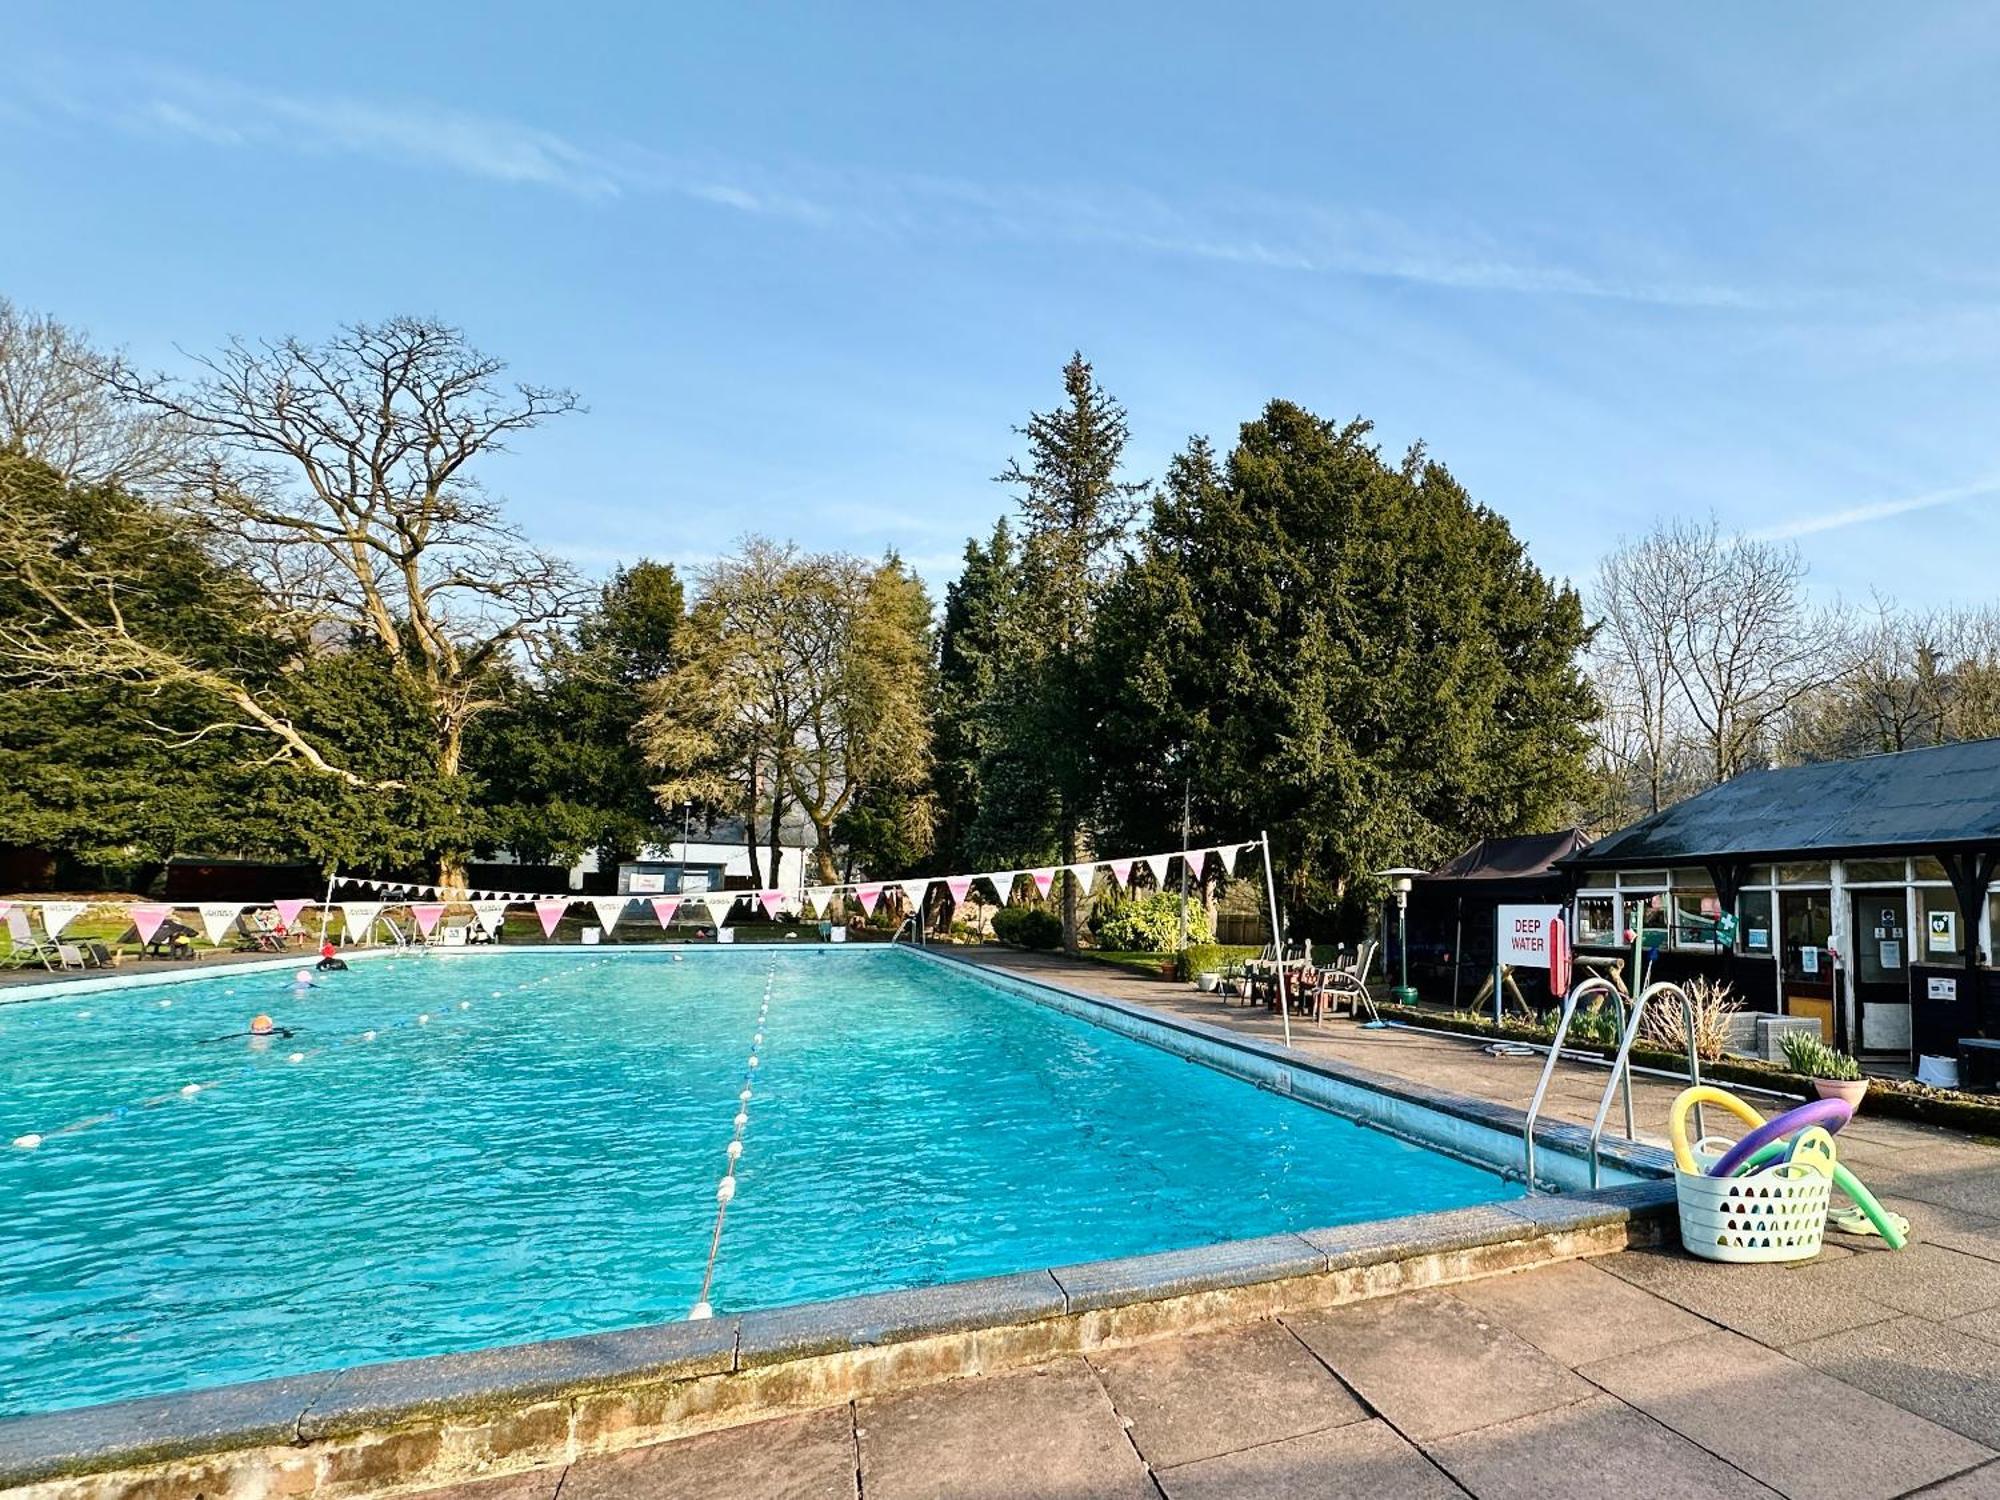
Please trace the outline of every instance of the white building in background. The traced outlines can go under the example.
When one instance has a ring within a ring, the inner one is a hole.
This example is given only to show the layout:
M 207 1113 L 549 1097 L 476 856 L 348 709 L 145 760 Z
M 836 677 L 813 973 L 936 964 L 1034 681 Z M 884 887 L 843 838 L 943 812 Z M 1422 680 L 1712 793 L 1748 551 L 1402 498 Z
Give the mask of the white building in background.
M 618 864 L 616 893 L 638 896 L 691 893 L 728 888 L 748 888 L 753 884 L 750 854 L 743 843 L 691 840 L 685 844 L 677 840 L 667 844 L 644 846 L 636 859 Z M 798 893 L 809 880 L 814 850 L 803 845 L 781 844 L 775 881 L 769 867 L 770 851 L 767 843 L 758 850 L 758 875 L 763 888 Z M 597 871 L 594 855 L 577 876 Z

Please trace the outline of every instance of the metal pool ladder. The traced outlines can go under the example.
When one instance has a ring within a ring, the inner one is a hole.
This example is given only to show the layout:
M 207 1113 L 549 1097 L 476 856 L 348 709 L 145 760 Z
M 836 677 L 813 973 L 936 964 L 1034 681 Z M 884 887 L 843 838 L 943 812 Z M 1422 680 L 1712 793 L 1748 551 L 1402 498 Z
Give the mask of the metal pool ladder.
M 1636 1139 L 1631 1087 L 1630 1055 L 1648 1005 L 1663 992 L 1680 1000 L 1688 1049 L 1688 1075 L 1690 1086 L 1700 1083 L 1699 1064 L 1692 1003 L 1681 986 L 1660 980 L 1642 989 L 1627 1016 L 1622 992 L 1605 977 L 1591 977 L 1575 985 L 1565 999 L 1559 1021 L 1524 1124 L 1524 1177 L 1528 1192 L 1536 1189 L 1534 1128 L 1569 1028 L 1583 999 L 1598 992 L 1612 997 L 1621 1037 L 1608 1080 L 1593 1121 L 1588 1148 L 1589 1180 L 1592 1190 L 1600 1185 L 1602 1136 L 1615 1092 L 1622 1080 L 1624 1087 L 1625 1138 Z M 1695 1106 L 1696 1138 L 1704 1134 L 1701 1107 Z

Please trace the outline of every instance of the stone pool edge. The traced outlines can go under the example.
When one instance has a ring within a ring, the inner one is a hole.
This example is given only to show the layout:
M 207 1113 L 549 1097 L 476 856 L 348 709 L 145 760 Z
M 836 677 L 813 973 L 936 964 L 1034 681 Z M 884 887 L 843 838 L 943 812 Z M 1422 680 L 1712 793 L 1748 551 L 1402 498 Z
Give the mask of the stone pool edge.
M 749 1313 L 267 1380 L 0 1420 L 0 1492 L 24 1500 L 124 1500 L 182 1494 L 373 1493 L 527 1470 L 920 1385 L 1121 1345 L 1660 1242 L 1671 1234 L 1675 1189 L 1665 1181 L 1495 1204 Z

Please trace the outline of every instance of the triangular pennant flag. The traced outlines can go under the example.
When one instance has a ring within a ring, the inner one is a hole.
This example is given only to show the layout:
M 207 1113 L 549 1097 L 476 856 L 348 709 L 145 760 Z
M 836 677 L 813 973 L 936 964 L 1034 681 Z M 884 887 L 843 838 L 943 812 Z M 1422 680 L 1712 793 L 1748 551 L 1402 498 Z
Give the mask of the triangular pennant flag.
M 681 903 L 679 897 L 657 897 L 651 899 L 651 906 L 661 928 L 665 929 L 670 925 Z
M 758 892 L 757 899 L 768 918 L 775 918 L 780 905 L 785 901 L 786 893 L 780 890 L 766 889 Z
M 614 929 L 626 910 L 628 897 L 593 897 L 590 903 L 599 925 L 605 933 L 609 934 Z
M 728 915 L 736 904 L 738 897 L 736 893 L 728 892 L 719 892 L 701 895 L 698 899 L 708 913 L 711 921 L 719 926 Z
M 432 935 L 448 907 L 443 903 L 437 902 L 413 903 L 411 910 L 419 932 L 426 938 Z
M 211 945 L 219 945 L 225 933 L 243 909 L 243 903 L 230 903 L 212 902 L 201 904 L 198 909 L 204 932 Z
M 913 911 L 921 907 L 931 883 L 927 877 L 898 882 L 899 887 Z
M 352 941 L 367 941 L 373 926 L 383 908 L 383 902 L 340 902 L 346 935 Z
M 88 902 L 41 902 L 41 907 L 44 929 L 49 937 L 55 938 L 78 916 L 88 909 Z
M 1131 870 L 1134 861 L 1129 858 L 1111 860 L 1106 862 L 1114 884 L 1121 887 L 1129 887 Z
M 968 896 L 975 877 L 966 875 L 947 876 L 946 883 L 954 908 L 963 906 Z
M 1035 868 L 1029 872 L 1038 896 L 1046 898 L 1051 890 L 1055 874 L 1054 867 Z
M 130 914 L 142 944 L 151 944 L 156 933 L 172 913 L 172 907 L 165 905 L 146 904 L 132 907 Z
M 1014 898 L 1015 885 L 1021 872 L 1015 871 L 993 872 L 986 876 L 1000 902 L 1004 904 L 1011 904 Z
M 1143 863 L 1152 875 L 1156 887 L 1163 890 L 1166 888 L 1166 873 L 1174 855 L 1168 853 L 1143 856 Z
M 815 913 L 824 915 L 839 888 L 834 886 L 816 886 L 807 888 L 805 895 L 808 908 Z
M 554 898 L 538 899 L 533 903 L 545 937 L 552 937 L 556 927 L 563 919 L 571 903 L 568 899 Z
M 474 901 L 473 906 L 475 918 L 489 939 L 495 937 L 502 923 L 508 903 L 498 900 L 488 900 Z
M 301 914 L 307 905 L 312 904 L 309 898 L 284 898 L 273 902 L 281 927 L 288 930 L 296 925 Z
M 1198 883 L 1204 872 L 1208 855 L 1211 851 L 1203 848 L 1184 851 L 1182 858 L 1186 867 L 1187 880 L 1191 883 Z
M 856 895 L 866 914 L 872 916 L 879 902 L 883 887 L 879 884 L 870 883 L 856 886 Z
M 1067 867 L 1073 878 L 1077 881 L 1080 894 L 1087 897 L 1091 894 L 1096 877 L 1097 867 L 1094 863 L 1076 863 Z

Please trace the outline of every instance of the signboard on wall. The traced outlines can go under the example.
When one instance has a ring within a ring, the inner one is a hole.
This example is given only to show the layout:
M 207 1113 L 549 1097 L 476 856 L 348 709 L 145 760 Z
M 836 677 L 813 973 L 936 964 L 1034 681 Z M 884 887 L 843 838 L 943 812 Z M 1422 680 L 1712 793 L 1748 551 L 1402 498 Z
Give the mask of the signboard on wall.
M 1565 939 L 1563 908 L 1558 905 L 1502 905 L 1497 908 L 1497 949 L 1500 964 L 1517 968 L 1550 969 L 1557 945 Z M 1563 929 L 1563 937 L 1551 936 L 1558 929 Z
M 1957 982 L 1955 978 L 1941 977 L 1930 977 L 1927 981 L 1927 998 L 1934 1000 L 1955 1000 L 1957 996 Z
M 1955 952 L 1957 948 L 1956 932 L 1958 912 L 1947 909 L 1928 912 L 1928 927 L 1929 949 L 1933 952 Z
M 632 894 L 665 894 L 666 878 L 663 873 L 634 872 L 630 875 L 628 889 Z

